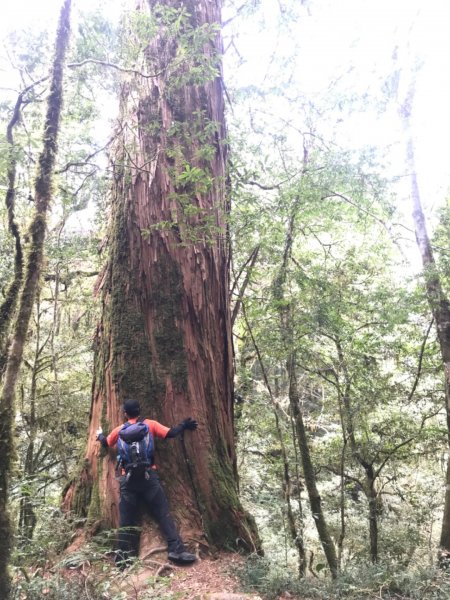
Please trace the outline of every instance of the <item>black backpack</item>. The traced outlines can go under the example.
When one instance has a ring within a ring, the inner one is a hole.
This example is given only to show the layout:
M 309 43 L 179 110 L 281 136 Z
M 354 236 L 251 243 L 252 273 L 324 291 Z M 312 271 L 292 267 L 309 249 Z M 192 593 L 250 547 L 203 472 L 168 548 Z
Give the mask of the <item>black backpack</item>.
M 118 455 L 118 469 L 121 468 L 125 470 L 127 482 L 132 477 L 134 479 L 142 477 L 148 478 L 150 470 L 154 461 L 154 442 L 153 437 L 147 425 L 140 420 L 135 423 L 125 423 L 119 432 L 119 438 L 117 443 Z

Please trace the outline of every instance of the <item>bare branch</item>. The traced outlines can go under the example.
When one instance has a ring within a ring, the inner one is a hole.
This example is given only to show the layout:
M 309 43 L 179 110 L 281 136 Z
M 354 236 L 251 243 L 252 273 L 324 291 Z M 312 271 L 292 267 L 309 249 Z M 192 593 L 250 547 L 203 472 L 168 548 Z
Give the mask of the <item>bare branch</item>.
M 241 270 L 233 285 L 232 294 L 237 284 L 238 279 L 242 273 L 243 268 L 249 264 L 245 278 L 241 287 L 239 291 L 238 298 L 234 306 L 231 319 L 232 326 L 233 326 L 239 312 L 246 289 L 250 281 L 251 275 L 257 259 L 261 245 L 257 245 L 253 250 L 249 258 L 244 265 Z
M 432 318 L 429 325 L 422 343 L 419 355 L 419 359 L 418 364 L 416 376 L 411 390 L 408 396 L 407 400 L 408 404 L 411 401 L 417 387 L 420 378 L 423 360 L 423 357 L 428 337 L 434 322 L 434 318 Z
M 74 162 L 74 161 L 67 163 L 64 167 L 59 170 L 55 171 L 56 174 L 61 174 L 73 167 L 85 166 L 89 164 L 90 165 L 95 166 L 97 165 L 92 165 L 91 160 L 100 153 L 107 149 L 117 138 L 123 130 L 123 124 L 118 131 L 109 139 L 105 145 L 88 155 L 84 161 Z
M 166 65 L 161 71 L 152 74 L 144 73 L 136 69 L 128 68 L 121 66 L 111 62 L 98 59 L 90 58 L 91 59 L 86 59 L 77 63 L 71 63 L 67 64 L 67 68 L 77 68 L 82 67 L 88 64 L 93 64 L 107 67 L 121 72 L 130 74 L 137 75 L 144 78 L 155 78 L 162 75 L 167 69 L 169 65 Z

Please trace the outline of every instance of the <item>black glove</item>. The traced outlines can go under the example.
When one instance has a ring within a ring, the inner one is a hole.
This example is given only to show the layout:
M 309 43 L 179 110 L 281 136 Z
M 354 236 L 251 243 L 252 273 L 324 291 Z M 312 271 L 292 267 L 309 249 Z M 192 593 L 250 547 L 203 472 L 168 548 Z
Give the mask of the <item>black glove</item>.
M 189 417 L 180 423 L 182 424 L 184 429 L 192 430 L 196 430 L 198 427 L 198 422 Z
M 101 444 L 104 448 L 108 448 L 108 445 L 106 436 L 101 432 L 97 432 L 97 435 L 96 440 L 101 443 Z

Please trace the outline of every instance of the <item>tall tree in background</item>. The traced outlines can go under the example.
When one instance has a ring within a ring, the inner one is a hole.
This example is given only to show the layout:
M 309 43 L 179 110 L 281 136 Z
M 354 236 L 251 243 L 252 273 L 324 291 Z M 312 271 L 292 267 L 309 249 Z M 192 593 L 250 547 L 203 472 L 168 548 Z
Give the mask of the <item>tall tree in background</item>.
M 287 278 L 288 264 L 292 257 L 293 238 L 295 234 L 295 218 L 298 211 L 298 200 L 293 202 L 292 210 L 287 227 L 284 244 L 283 259 L 273 284 L 273 294 L 278 310 L 280 322 L 280 331 L 287 359 L 286 367 L 289 383 L 289 404 L 295 425 L 306 488 L 312 513 L 318 534 L 332 577 L 336 579 L 338 572 L 338 559 L 335 547 L 326 519 L 318 486 L 316 473 L 311 455 L 310 445 L 306 431 L 302 409 L 297 373 L 297 355 L 296 338 L 293 325 L 293 309 L 289 299 L 286 299 L 285 288 L 287 284 Z M 304 165 L 304 171 L 307 167 L 307 162 L 305 158 Z
M 77 513 L 113 525 L 117 524 L 118 489 L 114 479 L 115 462 L 111 456 L 100 456 L 94 432 L 100 424 L 107 431 L 121 422 L 121 404 L 126 397 L 140 400 L 142 413 L 171 426 L 190 414 L 200 422 L 198 433 L 164 448 L 160 471 L 173 511 L 186 539 L 192 538 L 221 547 L 233 547 L 239 539 L 250 551 L 259 545 L 253 521 L 244 513 L 238 498 L 233 422 L 233 357 L 229 302 L 229 249 L 227 235 L 226 165 L 227 153 L 221 71 L 220 0 L 168 0 L 164 3 L 140 0 L 133 29 L 146 35 L 142 72 L 123 85 L 121 99 L 121 132 L 112 157 L 114 172 L 108 261 L 100 283 L 103 313 L 96 337 L 96 356 L 90 425 L 85 460 L 81 473 L 66 493 L 65 504 Z
M 444 393 L 447 428 L 447 437 L 449 449 L 447 461 L 444 509 L 440 540 L 440 546 L 445 565 L 450 555 L 450 304 L 441 282 L 428 232 L 418 183 L 411 121 L 411 117 L 415 92 L 415 75 L 413 71 L 406 96 L 400 108 L 400 114 L 405 136 L 406 160 L 410 179 L 412 210 L 416 240 L 421 255 L 424 272 L 425 288 L 428 301 L 435 322 L 444 372 Z
M 69 40 L 69 35 L 71 0 L 66 0 L 61 9 L 58 26 L 55 51 L 52 68 L 50 92 L 47 102 L 47 110 L 44 123 L 43 148 L 38 161 L 38 168 L 35 184 L 35 212 L 29 228 L 30 245 L 14 330 L 12 342 L 7 361 L 0 403 L 0 534 L 2 541 L 0 555 L 0 597 L 8 599 L 10 586 L 8 570 L 12 542 L 11 525 L 8 513 L 8 497 L 9 479 L 13 457 L 13 436 L 15 409 L 15 390 L 20 368 L 31 315 L 39 287 L 39 283 L 43 262 L 43 250 L 46 231 L 46 222 L 52 196 L 52 177 L 55 163 L 62 102 L 62 89 L 64 60 Z

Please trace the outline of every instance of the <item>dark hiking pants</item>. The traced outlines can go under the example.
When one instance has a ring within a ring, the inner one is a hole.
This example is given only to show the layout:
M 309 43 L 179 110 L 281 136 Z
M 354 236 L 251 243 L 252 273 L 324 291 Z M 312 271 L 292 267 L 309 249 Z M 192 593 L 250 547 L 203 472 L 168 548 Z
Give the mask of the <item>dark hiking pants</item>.
M 119 551 L 117 559 L 122 560 L 137 553 L 139 538 L 138 524 L 140 503 L 144 505 L 158 524 L 168 544 L 168 552 L 183 552 L 184 546 L 173 520 L 169 513 L 169 506 L 164 492 L 159 482 L 159 478 L 155 472 L 150 472 L 148 480 L 143 477 L 134 482 L 131 478 L 127 483 L 125 476 L 120 478 L 120 502 L 119 506 L 120 526 L 118 544 Z

